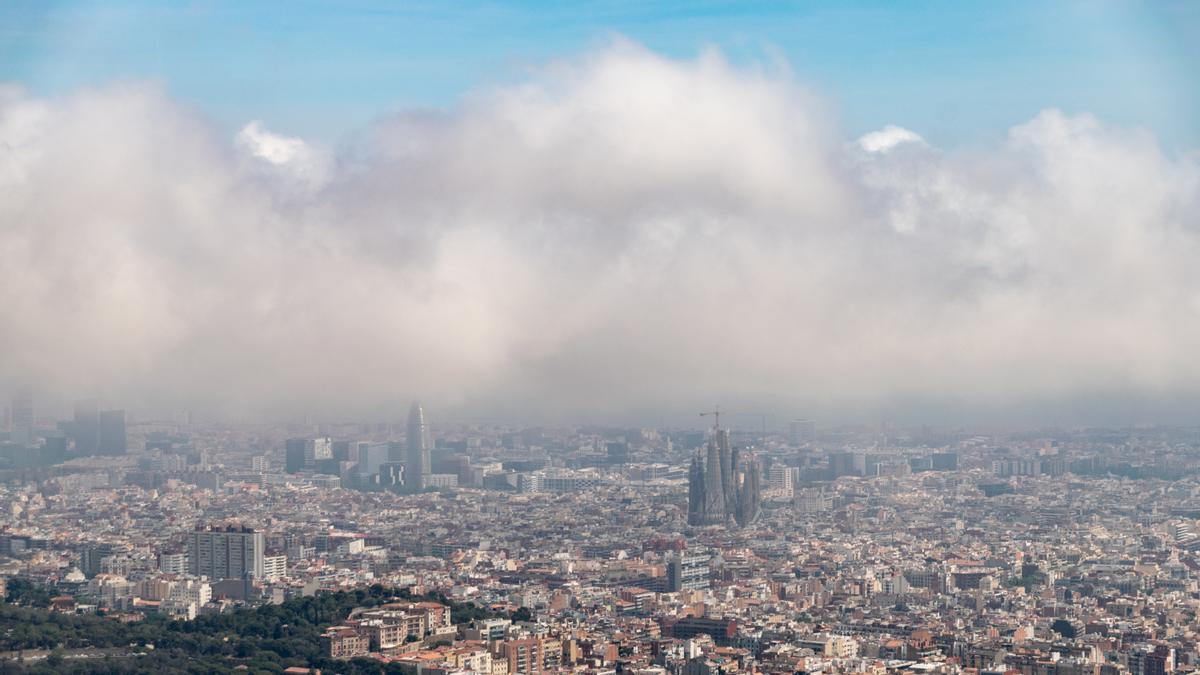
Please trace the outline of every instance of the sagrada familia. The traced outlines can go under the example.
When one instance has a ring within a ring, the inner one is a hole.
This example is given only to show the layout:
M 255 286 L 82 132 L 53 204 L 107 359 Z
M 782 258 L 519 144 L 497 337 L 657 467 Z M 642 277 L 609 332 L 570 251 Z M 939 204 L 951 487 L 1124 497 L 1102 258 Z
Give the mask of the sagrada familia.
M 743 462 L 737 449 L 731 449 L 728 430 L 716 427 L 707 444 L 707 458 L 702 460 L 699 450 L 693 458 L 689 472 L 689 500 L 688 521 L 689 525 L 708 525 L 727 524 L 732 519 L 738 526 L 745 527 L 759 516 L 761 499 L 760 484 L 760 468 L 755 458 Z

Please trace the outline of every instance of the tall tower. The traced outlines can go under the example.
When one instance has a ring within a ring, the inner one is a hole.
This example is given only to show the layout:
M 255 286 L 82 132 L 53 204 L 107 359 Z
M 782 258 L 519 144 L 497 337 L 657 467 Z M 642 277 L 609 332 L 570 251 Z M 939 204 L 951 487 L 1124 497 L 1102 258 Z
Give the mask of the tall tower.
M 411 484 L 408 491 L 418 491 L 426 486 L 431 470 L 431 463 L 430 452 L 426 442 L 426 429 L 423 411 L 418 400 L 414 401 L 410 409 L 407 424 L 407 460 L 405 470 L 406 479 L 411 477 Z
M 759 516 L 761 501 L 760 474 L 761 470 L 757 458 L 751 457 L 746 461 L 741 483 L 738 493 L 738 500 L 735 514 L 735 518 L 738 525 L 744 527 L 754 521 Z
M 20 445 L 30 445 L 33 441 L 34 417 L 33 399 L 32 392 L 27 388 L 22 388 L 15 392 L 12 400 L 11 423 L 11 440 Z
M 715 436 L 709 439 L 704 470 L 704 511 L 703 519 L 705 524 L 712 524 L 724 522 L 727 511 L 727 504 L 725 498 L 725 490 L 722 478 L 722 464 L 721 455 Z
M 119 455 L 127 453 L 126 416 L 124 410 L 108 410 L 99 413 L 98 453 L 104 455 Z
M 705 469 L 698 453 L 693 456 L 689 472 L 688 525 L 700 525 L 705 524 L 705 509 L 706 505 L 705 494 Z
M 213 580 L 251 578 L 260 579 L 265 576 L 264 564 L 265 536 L 263 532 L 249 527 L 239 526 L 218 527 L 198 525 L 188 538 L 189 574 L 206 576 Z
M 724 490 L 727 515 L 731 515 L 735 510 L 738 499 L 737 473 L 739 469 L 738 454 L 736 450 L 731 448 L 729 433 L 727 429 L 717 429 L 715 433 L 720 456 L 721 481 Z
M 100 422 L 98 408 L 98 401 L 94 399 L 87 399 L 76 402 L 74 411 L 73 434 L 75 441 L 75 456 L 91 456 L 97 454 L 99 448 L 100 432 Z
M 285 449 L 285 472 L 291 474 L 298 473 L 306 469 L 306 447 L 308 440 L 296 438 L 286 440 Z

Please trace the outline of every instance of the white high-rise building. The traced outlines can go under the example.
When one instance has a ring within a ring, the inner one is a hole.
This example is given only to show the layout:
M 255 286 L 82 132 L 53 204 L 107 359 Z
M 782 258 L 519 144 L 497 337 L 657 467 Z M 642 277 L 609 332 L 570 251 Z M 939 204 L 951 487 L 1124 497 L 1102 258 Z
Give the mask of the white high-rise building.
M 332 458 L 332 439 L 327 437 L 312 439 L 310 444 L 306 445 L 306 455 L 305 460 L 306 466 L 312 466 L 317 461 Z
M 769 478 L 769 489 L 777 496 L 791 499 L 794 493 L 793 472 L 792 468 L 779 463 L 776 463 L 771 466 Z
M 216 580 L 227 579 L 239 579 L 249 577 L 260 579 L 264 577 L 264 557 L 265 539 L 263 533 L 247 527 L 230 526 L 225 528 L 199 527 L 189 535 L 188 570 L 190 574 Z

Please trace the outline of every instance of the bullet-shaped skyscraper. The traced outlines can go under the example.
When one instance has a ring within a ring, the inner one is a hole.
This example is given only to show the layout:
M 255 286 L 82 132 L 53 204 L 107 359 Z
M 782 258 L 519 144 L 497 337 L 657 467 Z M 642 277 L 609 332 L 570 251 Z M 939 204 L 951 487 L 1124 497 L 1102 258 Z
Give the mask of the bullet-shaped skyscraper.
M 405 478 L 408 483 L 408 491 L 415 492 L 425 488 L 428 483 L 428 478 L 431 472 L 431 458 L 428 446 L 424 414 L 419 402 L 414 400 L 409 412 L 407 424 L 407 454 L 405 470 Z

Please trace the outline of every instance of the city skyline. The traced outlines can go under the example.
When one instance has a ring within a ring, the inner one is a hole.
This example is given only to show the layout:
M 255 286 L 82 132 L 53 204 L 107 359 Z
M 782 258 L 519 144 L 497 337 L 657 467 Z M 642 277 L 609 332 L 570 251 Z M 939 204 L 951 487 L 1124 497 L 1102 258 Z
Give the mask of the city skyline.
M 343 672 L 377 672 L 383 664 L 485 675 L 626 670 L 658 675 L 738 666 L 738 671 L 960 675 L 1027 668 L 1035 675 L 1149 675 L 1192 672 L 1200 661 L 1198 608 L 1200 458 L 1197 428 L 1039 430 L 992 434 L 931 430 L 823 429 L 811 419 L 792 420 L 785 434 L 766 428 L 728 432 L 729 409 L 715 409 L 695 419 L 713 423 L 707 431 L 597 428 L 446 428 L 427 440 L 422 407 L 409 405 L 415 448 L 433 445 L 432 471 L 417 491 L 405 483 L 403 463 L 388 461 L 394 445 L 407 450 L 408 424 L 336 424 L 321 436 L 295 436 L 298 425 L 228 425 L 195 420 L 133 422 L 123 453 L 76 457 L 57 443 L 25 448 L 0 436 L 0 578 L 0 634 L 6 667 L 52 673 L 68 658 L 94 673 L 89 659 L 103 655 L 102 669 L 215 670 L 252 663 Z M 95 401 L 81 401 L 79 422 L 100 422 Z M 723 504 L 707 514 L 697 509 L 710 493 Z
M 781 1 L 290 0 L 10 0 L 0 3 L 0 672 L 39 675 L 185 672 L 310 675 L 1200 675 L 1200 235 L 1200 0 Z

